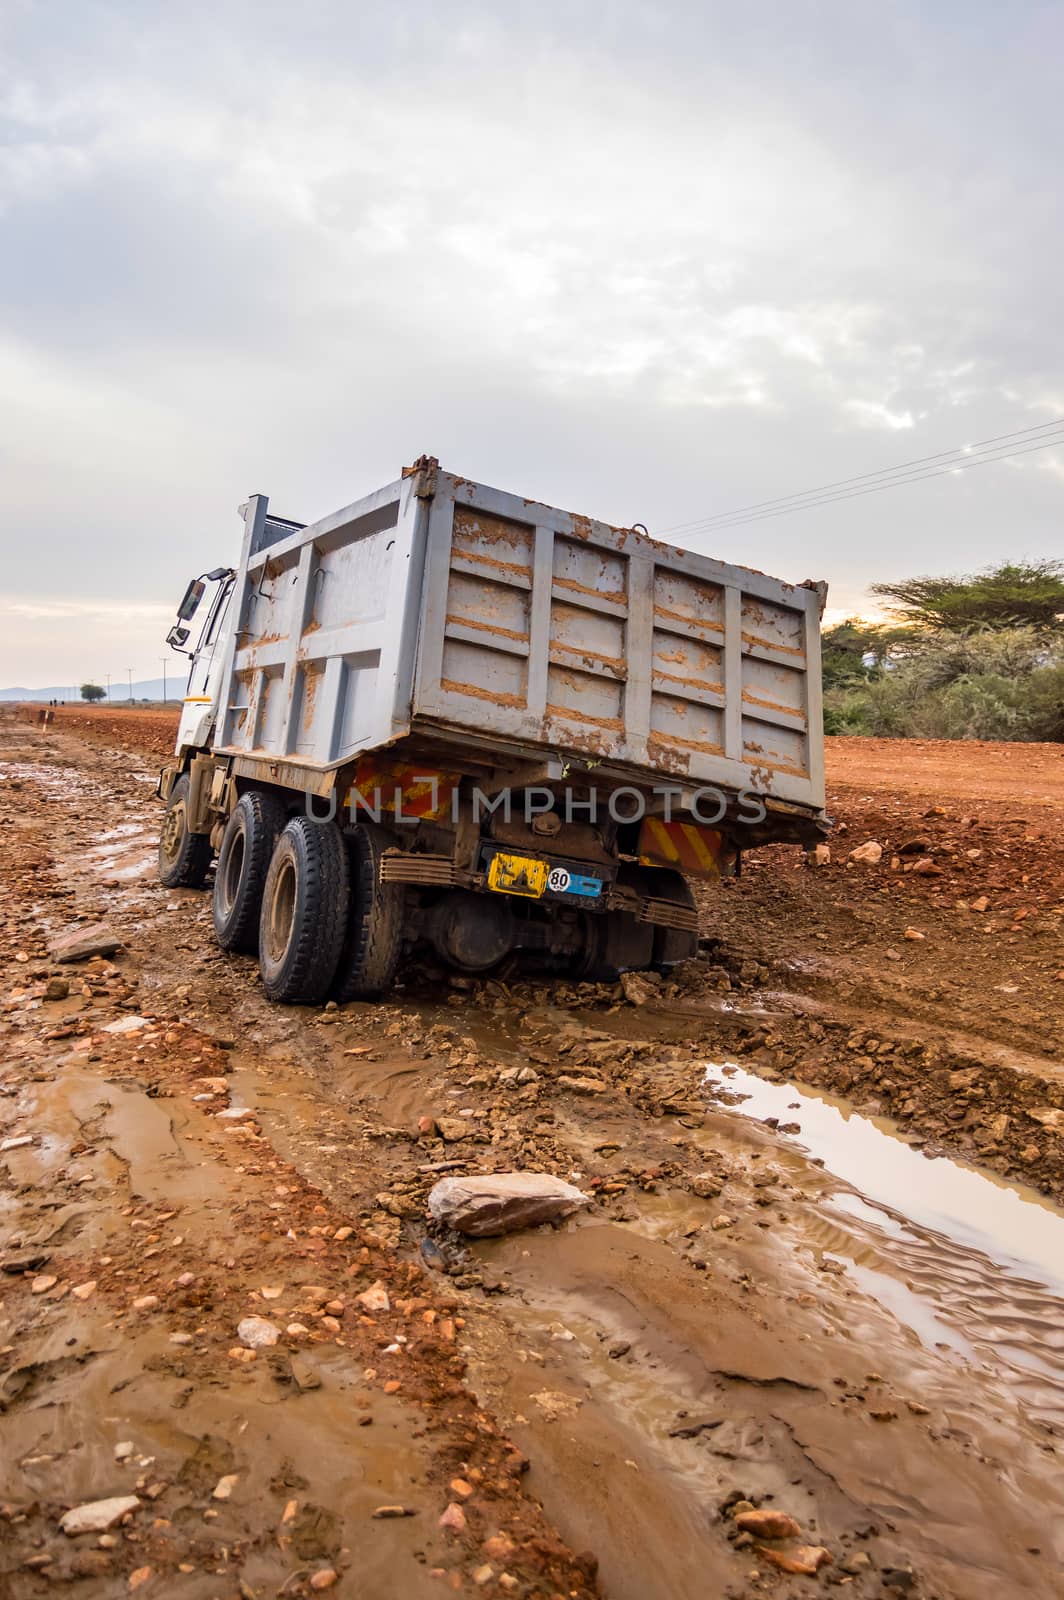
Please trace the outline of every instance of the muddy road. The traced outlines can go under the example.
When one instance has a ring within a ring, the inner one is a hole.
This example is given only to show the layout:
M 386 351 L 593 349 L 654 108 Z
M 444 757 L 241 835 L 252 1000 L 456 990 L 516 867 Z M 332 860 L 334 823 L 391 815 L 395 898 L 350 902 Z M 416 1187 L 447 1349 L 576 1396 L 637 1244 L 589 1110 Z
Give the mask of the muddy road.
M 320 1011 L 269 1007 L 252 962 L 213 946 L 208 895 L 156 885 L 154 752 L 167 729 L 148 712 L 58 720 L 49 730 L 0 720 L 2 1059 L 0 1077 L 0 1595 L 180 1595 L 205 1600 L 332 1592 L 368 1600 L 447 1593 L 654 1600 L 809 1594 L 821 1586 L 859 1596 L 1058 1597 L 1064 1587 L 1064 1212 L 1062 757 L 1056 751 L 831 741 L 837 833 L 821 866 L 780 850 L 748 860 L 742 881 L 704 900 L 704 952 L 669 984 L 630 977 L 622 987 L 460 980 L 409 970 L 389 1003 Z M 426 1230 L 425 1196 L 441 1171 L 547 1170 L 581 1185 L 594 1206 L 562 1225 L 466 1245 Z M 48 940 L 78 922 L 107 924 L 122 942 L 115 955 L 58 966 Z M 108 1526 L 67 1535 L 59 1520 L 74 1507 L 121 1496 L 129 1502 Z M 849 859 L 868 841 L 883 846 L 876 862 Z M 773 1511 L 795 1520 L 770 1540 Z

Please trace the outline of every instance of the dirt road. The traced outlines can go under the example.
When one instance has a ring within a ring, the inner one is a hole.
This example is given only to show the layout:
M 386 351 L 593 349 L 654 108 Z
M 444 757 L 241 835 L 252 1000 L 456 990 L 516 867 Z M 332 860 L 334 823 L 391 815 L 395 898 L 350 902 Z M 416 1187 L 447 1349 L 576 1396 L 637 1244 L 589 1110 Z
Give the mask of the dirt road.
M 817 867 L 782 849 L 748 858 L 741 882 L 704 900 L 704 953 L 672 984 L 629 979 L 623 987 L 460 981 L 409 971 L 391 1003 L 312 1012 L 266 1005 L 250 960 L 221 955 L 210 938 L 209 897 L 154 882 L 154 756 L 122 745 L 169 742 L 155 713 L 71 713 L 46 730 L 0 721 L 4 989 L 0 1083 L 0 1593 L 219 1597 L 333 1592 L 371 1600 L 452 1592 L 649 1600 L 807 1594 L 822 1585 L 858 1596 L 1057 1597 L 1064 1585 L 1064 1496 L 1056 1469 L 1064 1424 L 1064 1130 L 1062 756 L 1050 748 L 913 746 L 832 740 L 833 859 Z M 464 1247 L 426 1234 L 425 1195 L 442 1170 L 557 1172 L 594 1196 L 593 1209 L 563 1225 Z M 47 955 L 48 937 L 79 920 L 108 922 L 123 941 L 115 957 L 60 968 Z M 70 1508 L 118 1495 L 136 1499 L 109 1530 L 66 1536 L 58 1521 Z M 793 1516 L 801 1533 L 778 1542 L 743 1528 L 742 1506 Z M 275 1343 L 248 1348 L 247 1317 L 262 1319 Z M 872 840 L 884 847 L 878 863 L 850 862 L 849 851 Z

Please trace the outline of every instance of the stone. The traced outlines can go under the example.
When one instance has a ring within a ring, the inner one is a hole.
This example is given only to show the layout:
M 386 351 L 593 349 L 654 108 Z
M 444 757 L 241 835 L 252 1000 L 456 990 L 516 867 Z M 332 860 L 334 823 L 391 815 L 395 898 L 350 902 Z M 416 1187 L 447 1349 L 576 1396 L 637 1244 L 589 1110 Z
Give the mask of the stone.
M 72 1295 L 80 1300 L 89 1300 L 97 1288 L 97 1280 L 89 1280 L 89 1281 L 73 1287 L 71 1291 Z
M 489 1564 L 486 1563 L 473 1570 L 472 1577 L 475 1584 L 479 1586 L 483 1586 L 490 1582 L 494 1576 L 494 1568 Z
M 689 1185 L 691 1192 L 700 1198 L 708 1199 L 715 1198 L 720 1195 L 722 1187 L 720 1180 L 713 1174 L 709 1172 L 703 1172 L 692 1177 Z
M 234 1488 L 239 1480 L 239 1474 L 226 1474 L 219 1479 L 212 1493 L 212 1499 L 216 1501 L 229 1501 Z
M 525 1085 L 539 1080 L 540 1075 L 535 1069 L 530 1066 L 524 1066 L 519 1071 L 517 1077 L 518 1084 Z
M 309 1579 L 309 1587 L 315 1591 L 323 1591 L 331 1588 L 338 1582 L 338 1574 L 334 1568 L 321 1568 L 314 1572 Z
M 241 1320 L 237 1327 L 237 1336 L 246 1347 L 253 1349 L 276 1345 L 280 1337 L 280 1330 L 265 1318 L 251 1316 Z
M 48 948 L 53 960 L 61 964 L 90 959 L 95 956 L 110 956 L 122 947 L 122 940 L 102 923 L 77 926 L 56 937 Z
M 468 1119 L 441 1117 L 436 1119 L 435 1126 L 439 1136 L 446 1142 L 458 1142 L 469 1137 L 473 1130 Z
M 69 981 L 65 978 L 56 976 L 48 979 L 43 998 L 47 1001 L 57 1001 L 65 999 L 69 996 L 70 988 Z
M 608 1085 L 600 1080 L 584 1077 L 561 1075 L 556 1080 L 558 1086 L 571 1092 L 590 1095 L 606 1093 Z
M 153 1568 L 149 1566 L 143 1566 L 134 1570 L 130 1575 L 128 1579 L 128 1587 L 131 1592 L 137 1589 L 151 1578 L 153 1574 Z
M 876 841 L 869 841 L 849 851 L 849 860 L 865 864 L 877 864 L 881 861 L 883 854 L 883 846 Z
M 787 1551 L 759 1547 L 757 1553 L 760 1559 L 769 1563 L 781 1571 L 789 1574 L 815 1576 L 820 1568 L 831 1563 L 833 1558 L 825 1547 L 798 1545 Z
M 109 1498 L 84 1504 L 69 1510 L 60 1518 L 59 1525 L 62 1531 L 71 1537 L 85 1533 L 103 1533 L 126 1515 L 139 1507 L 141 1501 L 134 1494 Z
M 733 1227 L 735 1223 L 735 1219 L 725 1214 L 720 1214 L 712 1219 L 711 1225 L 712 1231 L 721 1231 Z
M 872 1559 L 866 1551 L 858 1551 L 846 1559 L 841 1565 L 841 1570 L 848 1575 L 855 1576 L 870 1569 L 872 1565 Z
M 0 1153 L 5 1153 L 9 1151 L 30 1146 L 34 1143 L 35 1136 L 31 1134 L 7 1137 L 0 1142 Z
M 970 910 L 977 913 L 984 913 L 988 908 L 989 904 L 989 900 L 986 895 L 982 895 L 971 901 L 969 907 Z
M 357 1303 L 368 1313 L 385 1312 L 390 1311 L 390 1299 L 383 1283 L 378 1280 L 367 1290 L 356 1296 Z
M 926 935 L 922 932 L 913 927 L 907 927 L 904 931 L 903 937 L 907 940 L 914 942 L 920 942 L 926 940 Z
M 812 850 L 808 852 L 806 858 L 807 864 L 818 867 L 829 865 L 831 860 L 830 845 L 820 841 Z
M 801 1531 L 800 1526 L 794 1518 L 787 1514 L 778 1510 L 766 1508 L 756 1509 L 745 1510 L 734 1516 L 735 1525 L 741 1530 L 761 1539 L 778 1540 L 799 1538 Z
M 371 1515 L 375 1519 L 383 1520 L 409 1517 L 417 1514 L 414 1510 L 401 1505 L 383 1505 L 374 1509 Z
M 122 1461 L 130 1459 L 135 1454 L 135 1447 L 133 1441 L 123 1441 L 116 1444 L 114 1451 L 114 1457 L 116 1461 Z
M 134 1299 L 132 1303 L 132 1309 L 136 1311 L 148 1311 L 156 1309 L 160 1305 L 159 1297 L 153 1294 L 148 1294 Z
M 36 1276 L 31 1283 L 31 1293 L 37 1295 L 45 1293 L 54 1287 L 58 1281 L 58 1277 L 48 1274 Z
M 458 1533 L 465 1532 L 467 1525 L 467 1521 L 464 1510 L 459 1504 L 452 1501 L 438 1519 L 438 1525 L 444 1530 Z
M 437 1182 L 428 1196 L 429 1211 L 434 1218 L 471 1237 L 490 1237 L 565 1218 L 591 1203 L 588 1196 L 571 1184 L 547 1174 L 518 1171 L 467 1177 L 449 1177 Z
M 629 972 L 622 974 L 620 981 L 625 998 L 632 1005 L 641 1006 L 659 997 L 657 985 L 644 973 Z

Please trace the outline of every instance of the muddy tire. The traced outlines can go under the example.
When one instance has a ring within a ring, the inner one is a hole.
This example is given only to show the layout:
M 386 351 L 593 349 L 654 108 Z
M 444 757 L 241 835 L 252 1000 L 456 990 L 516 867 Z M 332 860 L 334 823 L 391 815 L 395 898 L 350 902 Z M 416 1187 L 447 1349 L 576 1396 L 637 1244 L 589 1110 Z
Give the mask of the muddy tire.
M 346 834 L 350 883 L 350 906 L 345 937 L 333 993 L 338 1002 L 377 997 L 391 986 L 401 952 L 404 911 L 404 887 L 380 882 L 380 859 L 391 842 L 387 834 L 373 823 L 358 824 Z
M 219 853 L 214 882 L 212 907 L 215 935 L 222 949 L 254 954 L 258 951 L 259 925 L 265 881 L 277 839 L 286 823 L 286 810 L 281 801 L 272 795 L 252 790 L 241 797 L 227 823 Z
M 305 816 L 296 816 L 289 821 L 277 839 L 264 884 L 259 931 L 259 966 L 266 993 L 275 1002 L 314 1004 L 324 999 L 337 968 L 344 939 L 348 913 L 348 865 L 343 835 L 333 823 L 319 823 Z
M 579 976 L 590 982 L 615 982 L 623 972 L 645 968 L 650 965 L 653 957 L 653 930 L 650 924 L 637 922 L 634 915 L 617 910 L 598 914 L 587 914 L 585 955 L 579 969 Z
M 183 774 L 176 781 L 171 791 L 161 831 L 158 852 L 158 875 L 160 883 L 167 887 L 201 888 L 209 868 L 213 853 L 209 836 L 190 832 L 188 826 L 188 809 L 191 783 L 187 774 Z
M 652 966 L 659 972 L 667 973 L 677 964 L 694 956 L 698 949 L 698 932 L 657 926 L 654 930 Z M 678 905 L 690 910 L 695 910 L 695 901 L 689 882 L 680 872 L 670 869 L 653 869 L 653 880 L 648 891 L 655 897 Z

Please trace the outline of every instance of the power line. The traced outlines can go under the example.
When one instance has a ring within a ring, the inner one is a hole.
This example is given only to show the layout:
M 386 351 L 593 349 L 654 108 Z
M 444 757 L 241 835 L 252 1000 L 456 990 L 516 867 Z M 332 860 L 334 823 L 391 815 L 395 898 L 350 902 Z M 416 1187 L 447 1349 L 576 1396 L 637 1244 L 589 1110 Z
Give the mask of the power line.
M 660 530 L 665 534 L 705 527 L 753 512 L 821 495 L 833 490 L 874 479 L 890 477 L 930 463 L 956 456 L 964 458 L 1003 442 L 1045 432 L 1064 425 L 1064 417 L 1059 417 L 1048 422 L 996 436 L 968 445 L 918 458 L 886 468 L 831 482 L 809 489 L 698 518 Z
M 698 531 L 714 531 L 743 526 L 760 521 L 887 490 L 896 486 L 969 470 L 975 467 L 1007 460 L 1043 449 L 1064 446 L 1064 432 L 1057 436 L 1026 447 L 958 462 L 927 472 L 917 473 L 837 494 L 826 495 L 822 498 L 753 512 L 714 524 L 712 529 Z

